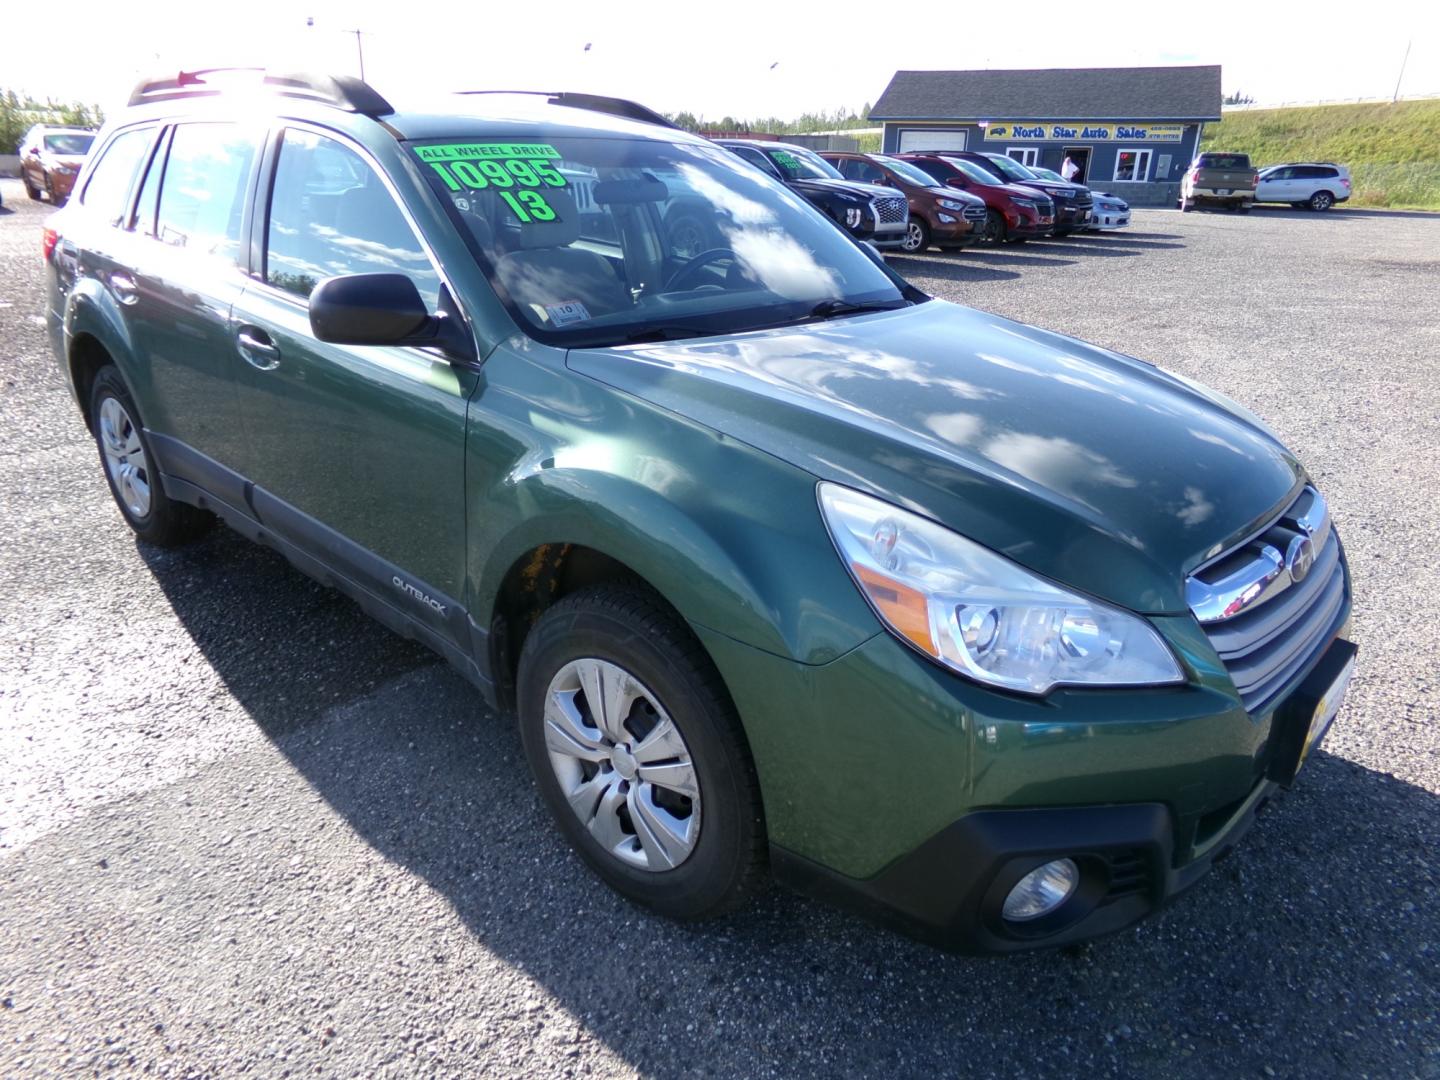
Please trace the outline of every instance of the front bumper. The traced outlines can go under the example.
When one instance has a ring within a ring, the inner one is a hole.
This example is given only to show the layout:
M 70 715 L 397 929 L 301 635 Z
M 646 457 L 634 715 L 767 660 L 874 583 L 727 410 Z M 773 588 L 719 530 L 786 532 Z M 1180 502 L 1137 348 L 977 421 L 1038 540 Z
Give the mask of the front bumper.
M 1242 836 L 1277 785 L 1293 779 L 1296 716 L 1313 716 L 1313 683 L 1332 679 L 1329 664 L 1348 644 L 1348 597 L 1325 644 L 1276 697 L 1277 705 L 1253 717 L 1245 711 L 1223 664 L 1193 616 L 1151 617 L 1188 671 L 1184 686 L 1107 690 L 1058 689 L 1040 700 L 991 691 L 924 660 L 883 632 L 827 665 L 799 665 L 696 627 L 739 707 L 760 778 L 777 877 L 810 892 L 849 904 L 940 947 L 958 951 L 999 952 L 1059 945 L 1114 932 L 1151 914 L 1195 881 Z M 996 922 L 1006 892 L 1030 869 L 1059 856 L 1082 865 L 1084 906 L 1042 934 L 1010 933 Z
M 1056 227 L 1057 217 L 1032 216 L 1028 217 L 1015 213 L 1013 222 L 1007 222 L 1008 233 L 1013 237 L 1036 239 L 1052 235 Z
M 1091 217 L 1087 227 L 1093 230 L 1107 230 L 1128 227 L 1131 222 L 1131 211 L 1127 209 L 1123 211 L 1109 211 L 1101 209 L 1092 210 Z
M 906 234 L 906 224 L 902 222 L 899 226 L 884 225 L 876 228 L 867 239 L 871 243 L 879 249 L 898 249 L 903 245 Z
M 979 241 L 983 235 L 984 227 L 984 219 L 973 222 L 962 217 L 963 211 L 944 211 L 936 211 L 928 221 L 932 240 L 937 245 L 951 248 L 967 246 Z

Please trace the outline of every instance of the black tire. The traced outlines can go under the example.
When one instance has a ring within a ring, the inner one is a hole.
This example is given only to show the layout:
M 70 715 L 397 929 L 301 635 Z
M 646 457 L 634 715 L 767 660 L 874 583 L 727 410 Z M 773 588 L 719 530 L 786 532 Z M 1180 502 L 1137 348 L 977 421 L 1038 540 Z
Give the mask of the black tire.
M 998 245 L 1006 240 L 1008 231 L 1004 217 L 998 210 L 988 208 L 984 232 L 984 242 L 993 245 Z
M 737 714 L 709 657 L 684 624 L 652 594 L 638 587 L 603 585 L 570 594 L 545 612 L 524 640 L 517 679 L 518 719 L 523 745 L 542 796 L 568 842 L 606 883 L 631 900 L 671 918 L 690 920 L 714 917 L 738 907 L 764 884 L 766 873 L 766 833 L 757 777 Z M 694 767 L 703 814 L 693 850 L 675 867 L 659 871 L 632 866 L 597 842 L 566 799 L 546 745 L 544 706 L 552 681 L 570 662 L 588 657 L 620 666 L 648 689 L 679 731 Z
M 32 185 L 27 175 L 22 177 L 27 197 L 33 201 L 40 201 L 41 197 L 41 193 L 40 189 Z
M 1253 207 L 1253 204 L 1248 202 L 1243 202 L 1236 205 L 1236 211 L 1242 214 L 1246 214 L 1250 213 Z
M 1195 207 L 1193 199 L 1186 199 L 1182 197 L 1180 201 L 1180 209 L 1182 213 L 1188 213 L 1193 211 Z
M 141 540 L 160 546 L 171 547 L 188 543 L 207 531 L 214 523 L 213 515 L 190 505 L 171 500 L 164 492 L 154 454 L 135 403 L 118 369 L 113 364 L 104 366 L 96 375 L 91 389 L 90 402 L 91 429 L 99 452 L 102 470 L 116 504 L 127 523 Z M 110 399 L 117 401 L 144 451 L 144 465 L 140 471 L 149 490 L 149 505 L 145 513 L 138 513 L 127 504 L 108 463 L 101 420 L 105 404 Z
M 906 236 L 901 245 L 902 252 L 909 254 L 922 254 L 931 246 L 931 231 L 926 220 L 915 215 L 911 215 L 907 224 Z
M 1327 191 L 1322 190 L 1312 194 L 1307 204 L 1312 211 L 1322 212 L 1330 209 L 1334 204 L 1335 200 L 1333 194 Z

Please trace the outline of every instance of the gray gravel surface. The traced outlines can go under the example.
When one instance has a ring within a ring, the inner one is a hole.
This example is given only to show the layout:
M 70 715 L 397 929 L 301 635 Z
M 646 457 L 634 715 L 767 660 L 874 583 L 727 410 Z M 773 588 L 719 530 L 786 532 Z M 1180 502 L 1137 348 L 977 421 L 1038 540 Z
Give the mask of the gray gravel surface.
M 59 1074 L 465 1076 L 1440 1076 L 1440 691 L 1440 373 L 1440 217 L 1259 210 L 1249 217 L 1140 211 L 1129 233 L 894 262 L 934 293 L 1127 350 L 1209 383 L 1256 410 L 1302 455 L 1329 496 L 1354 566 L 1361 668 L 1344 712 L 1296 788 L 1269 809 L 1238 852 L 1160 918 L 1085 949 L 992 961 L 947 956 L 776 889 L 727 922 L 688 928 L 649 917 L 605 890 L 558 841 L 529 780 L 511 721 L 491 714 L 447 667 L 371 623 L 352 606 L 224 530 L 179 553 L 138 546 L 109 502 L 95 454 L 49 356 L 41 321 L 40 224 L 45 213 L 6 180 L 0 223 L 0 551 L 0 1076 Z

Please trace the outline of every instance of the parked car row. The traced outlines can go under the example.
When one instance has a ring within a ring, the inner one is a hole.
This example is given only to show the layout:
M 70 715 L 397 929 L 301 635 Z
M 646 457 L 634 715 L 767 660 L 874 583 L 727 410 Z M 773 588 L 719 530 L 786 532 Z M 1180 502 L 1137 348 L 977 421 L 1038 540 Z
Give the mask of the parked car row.
M 1303 162 L 1274 165 L 1256 170 L 1245 153 L 1206 152 L 1198 155 L 1182 181 L 1180 209 L 1187 212 L 1204 205 L 1219 205 L 1246 214 L 1255 203 L 1284 203 L 1296 208 L 1323 211 L 1349 199 L 1352 190 L 1349 168 L 1332 162 Z
M 1097 228 L 1116 229 L 1130 224 L 1129 206 L 1115 196 L 1105 196 L 1103 222 L 1095 217 L 1095 196 L 1088 188 L 1049 172 L 1028 167 L 1004 155 L 958 151 L 912 152 L 892 155 L 854 152 L 819 152 L 779 142 L 726 138 L 717 143 L 804 195 L 856 238 L 880 248 L 916 254 L 937 245 L 941 250 L 960 250 L 978 243 L 1000 244 Z

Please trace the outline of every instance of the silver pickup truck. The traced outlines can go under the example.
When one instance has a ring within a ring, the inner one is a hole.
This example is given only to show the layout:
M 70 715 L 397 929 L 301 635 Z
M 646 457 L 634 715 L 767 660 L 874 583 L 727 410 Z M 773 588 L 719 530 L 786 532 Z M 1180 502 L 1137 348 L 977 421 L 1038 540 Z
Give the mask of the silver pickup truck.
M 1247 154 L 1215 152 L 1206 152 L 1198 155 L 1182 180 L 1180 206 L 1182 211 L 1189 211 L 1202 204 L 1220 204 L 1243 213 L 1249 212 L 1254 202 L 1258 175 Z

